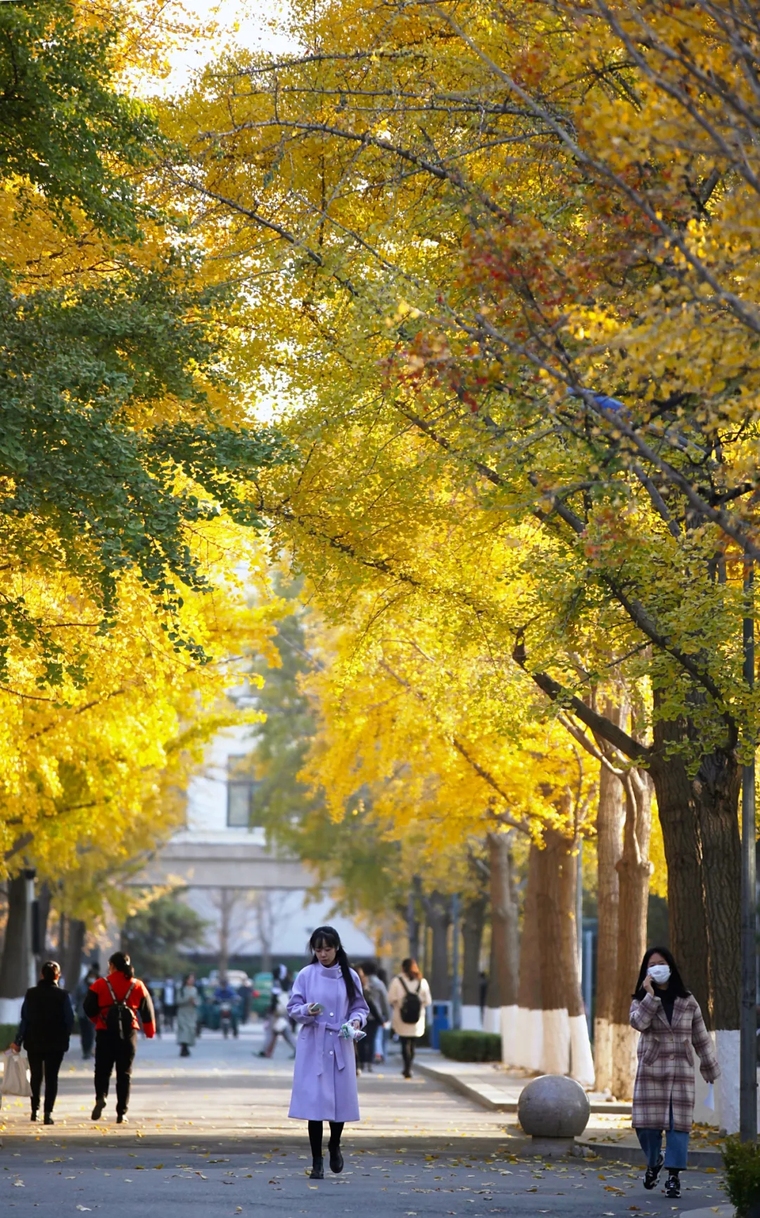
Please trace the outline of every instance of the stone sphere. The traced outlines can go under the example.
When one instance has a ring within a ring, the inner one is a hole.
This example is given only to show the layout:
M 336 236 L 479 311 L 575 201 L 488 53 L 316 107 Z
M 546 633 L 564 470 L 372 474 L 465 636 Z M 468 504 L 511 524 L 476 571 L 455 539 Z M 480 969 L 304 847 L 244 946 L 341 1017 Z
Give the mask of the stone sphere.
M 583 1133 L 589 1120 L 590 1106 L 588 1097 L 579 1083 L 569 1077 L 558 1075 L 543 1075 L 533 1080 L 522 1090 L 518 1102 L 518 1120 L 525 1133 L 538 1137 L 572 1138 Z

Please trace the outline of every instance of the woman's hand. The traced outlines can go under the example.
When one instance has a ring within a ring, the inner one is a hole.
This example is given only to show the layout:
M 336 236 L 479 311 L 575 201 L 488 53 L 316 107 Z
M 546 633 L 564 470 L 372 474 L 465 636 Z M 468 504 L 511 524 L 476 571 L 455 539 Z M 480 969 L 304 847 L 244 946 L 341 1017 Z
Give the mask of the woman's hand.
M 360 1030 L 361 1026 L 361 1023 L 359 1019 L 355 1019 L 352 1021 L 352 1025 L 355 1029 Z
M 310 1003 L 308 1007 L 308 1014 L 312 1016 L 318 1015 L 323 1009 L 320 1003 Z
M 643 988 L 650 996 L 654 996 L 654 988 L 653 981 L 650 975 L 648 973 L 644 979 L 643 983 Z

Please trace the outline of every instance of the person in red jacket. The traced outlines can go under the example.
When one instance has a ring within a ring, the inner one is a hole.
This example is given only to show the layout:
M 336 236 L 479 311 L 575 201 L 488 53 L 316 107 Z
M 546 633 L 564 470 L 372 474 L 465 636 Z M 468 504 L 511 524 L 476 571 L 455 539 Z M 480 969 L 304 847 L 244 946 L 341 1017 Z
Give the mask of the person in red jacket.
M 109 976 L 95 979 L 89 989 L 83 1003 L 85 1013 L 95 1025 L 96 1037 L 94 1080 L 96 1100 L 91 1116 L 93 1121 L 99 1119 L 106 1105 L 112 1071 L 116 1071 L 116 1103 L 117 1123 L 124 1123 L 129 1101 L 132 1066 L 136 1051 L 137 1033 L 141 1024 L 147 1038 L 153 1038 L 155 1031 L 155 1016 L 152 1002 L 145 984 L 135 977 L 129 956 L 117 951 L 109 958 Z

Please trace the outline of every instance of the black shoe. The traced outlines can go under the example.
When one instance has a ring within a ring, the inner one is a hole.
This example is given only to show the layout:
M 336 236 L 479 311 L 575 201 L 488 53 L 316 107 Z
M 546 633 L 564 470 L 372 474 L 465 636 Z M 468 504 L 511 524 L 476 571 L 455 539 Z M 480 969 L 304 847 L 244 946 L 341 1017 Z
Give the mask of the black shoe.
M 643 1183 L 645 1189 L 650 1190 L 654 1189 L 657 1183 L 658 1178 L 664 1162 L 663 1156 L 661 1153 L 654 1168 L 647 1167 Z
M 91 1119 L 94 1121 L 100 1119 L 106 1104 L 105 1098 L 99 1097 L 96 1101 L 91 1114 Z
M 32 1109 L 30 1117 L 30 1122 L 37 1122 L 38 1118 L 38 1114 L 37 1109 Z
M 55 1123 L 53 1118 L 50 1113 L 44 1113 L 44 1125 L 54 1125 Z
M 665 1192 L 667 1197 L 672 1198 L 680 1198 L 681 1194 L 680 1179 L 677 1171 L 671 1171 L 665 1183 Z
M 333 1173 L 338 1174 L 342 1172 L 344 1166 L 344 1162 L 341 1150 L 339 1145 L 334 1147 L 329 1145 L 329 1158 L 330 1168 Z
M 119 1124 L 128 1123 L 128 1121 L 125 1113 L 117 1112 L 116 1123 Z
M 322 1157 L 313 1157 L 313 1164 L 310 1178 L 320 1180 L 324 1179 L 324 1161 Z

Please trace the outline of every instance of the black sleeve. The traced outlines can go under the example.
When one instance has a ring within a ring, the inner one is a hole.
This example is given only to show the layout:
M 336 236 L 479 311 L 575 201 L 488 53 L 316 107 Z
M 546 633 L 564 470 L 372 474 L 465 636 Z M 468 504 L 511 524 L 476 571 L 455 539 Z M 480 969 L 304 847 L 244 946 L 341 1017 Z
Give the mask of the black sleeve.
M 94 1021 L 97 1017 L 99 1013 L 99 1002 L 97 994 L 91 989 L 89 989 L 83 1000 L 82 1007 L 86 1016 Z
M 141 1000 L 139 1008 L 139 1014 L 140 1018 L 144 1024 L 155 1024 L 155 1014 L 152 1000 L 147 990 Z

